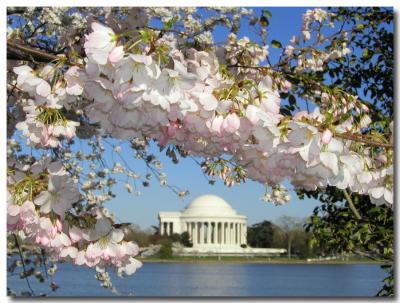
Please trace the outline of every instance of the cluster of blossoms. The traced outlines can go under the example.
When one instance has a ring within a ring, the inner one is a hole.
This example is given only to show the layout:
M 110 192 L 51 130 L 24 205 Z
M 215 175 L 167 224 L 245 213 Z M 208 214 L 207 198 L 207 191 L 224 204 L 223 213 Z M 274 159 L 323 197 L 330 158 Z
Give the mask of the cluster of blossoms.
M 333 49 L 322 49 L 314 46 L 321 45 L 322 47 L 328 38 L 321 31 L 325 22 L 329 22 L 329 27 L 333 27 L 333 23 L 328 21 L 334 16 L 334 14 L 330 14 L 323 10 L 317 8 L 313 10 L 309 10 L 303 15 L 302 36 L 303 43 L 307 43 L 312 38 L 312 34 L 315 33 L 315 41 L 313 43 L 311 48 L 305 48 L 300 46 L 300 38 L 294 35 L 285 49 L 285 54 L 290 58 L 295 58 L 297 61 L 295 71 L 297 72 L 310 71 L 323 71 L 329 61 L 338 59 L 347 55 L 351 52 L 348 46 L 347 32 L 344 31 L 341 35 L 336 47 Z
M 340 58 L 350 53 L 350 49 L 347 48 L 346 43 L 343 43 L 341 51 L 337 49 L 330 52 L 324 52 L 313 50 L 308 54 L 304 53 L 297 56 L 297 63 L 296 70 L 297 72 L 309 70 L 314 71 L 322 71 L 326 65 L 328 61 Z M 292 49 L 287 48 L 285 53 L 290 56 L 293 52 Z
M 332 94 L 327 92 L 323 92 L 315 91 L 316 97 L 320 98 L 320 107 L 325 110 L 330 112 L 334 121 L 339 120 L 345 115 L 350 113 L 354 110 L 361 118 L 360 125 L 353 124 L 353 116 L 350 116 L 346 126 L 346 128 L 355 128 L 360 127 L 363 129 L 368 127 L 372 121 L 369 116 L 370 109 L 364 104 L 358 101 L 357 97 L 349 94 L 337 95 Z
M 381 174 L 383 170 L 373 170 L 369 156 L 362 156 L 350 150 L 350 141 L 334 138 L 326 134 L 341 134 L 349 130 L 342 123 L 324 131 L 325 117 L 317 109 L 312 113 L 300 112 L 290 120 L 282 119 L 280 112 L 280 99 L 272 78 L 267 76 L 256 79 L 243 79 L 240 87 L 231 77 L 221 73 L 218 59 L 211 53 L 190 49 L 185 54 L 171 46 L 168 55 L 172 58 L 173 66 L 163 66 L 155 62 L 151 55 L 141 54 L 124 54 L 122 45 L 117 45 L 112 29 L 99 24 L 94 24 L 92 33 L 88 35 L 85 47 L 88 57 L 84 77 L 80 77 L 87 98 L 94 101 L 87 109 L 87 114 L 92 121 L 100 123 L 104 131 L 119 139 L 147 136 L 158 140 L 160 147 L 169 143 L 181 146 L 194 155 L 208 157 L 230 154 L 235 162 L 246 170 L 246 176 L 266 184 L 278 184 L 288 178 L 296 188 L 314 189 L 331 185 L 368 195 L 376 188 L 390 188 L 390 184 L 377 177 L 372 173 Z M 392 204 L 392 198 L 383 195 L 378 203 Z M 372 178 L 361 178 L 366 172 L 371 174 Z M 108 38 L 101 38 L 101 43 L 97 41 L 99 36 Z
M 273 186 L 271 192 L 266 192 L 264 195 L 261 199 L 266 202 L 271 202 L 276 205 L 283 205 L 289 202 L 290 198 L 290 197 L 287 190 L 284 186 L 279 184 L 280 185 Z
M 331 14 L 326 11 L 319 8 L 318 8 L 311 10 L 307 10 L 305 14 L 303 14 L 303 19 L 302 28 L 301 30 L 304 41 L 307 41 L 311 39 L 311 32 L 310 34 L 312 24 L 317 21 L 318 25 L 322 24 L 330 18 L 334 14 Z M 330 26 L 333 27 L 333 23 L 330 23 Z
M 268 55 L 268 45 L 261 47 L 257 44 L 251 41 L 248 37 L 244 37 L 238 40 L 235 34 L 231 33 L 228 37 L 228 42 L 225 48 L 226 54 L 226 60 L 230 65 L 256 66 L 263 62 Z
M 79 122 L 68 120 L 63 113 L 61 109 L 70 107 L 69 103 L 75 101 L 76 92 L 73 91 L 74 83 L 69 83 L 72 88 L 66 88 L 61 86 L 61 82 L 57 82 L 52 88 L 48 82 L 55 77 L 56 67 L 47 65 L 36 75 L 32 69 L 25 65 L 14 68 L 14 72 L 18 75 L 17 80 L 17 85 L 35 99 L 30 99 L 26 100 L 23 110 L 26 114 L 26 119 L 16 125 L 17 129 L 22 131 L 24 136 L 28 137 L 28 144 L 35 146 L 58 147 L 60 144 L 60 136 L 70 140 L 75 136 L 76 127 L 80 125 Z M 67 80 L 69 75 L 66 75 Z
M 332 137 L 333 133 L 338 135 L 348 132 L 351 120 L 326 128 L 326 118 L 317 107 L 313 113 L 299 112 L 289 121 L 280 114 L 280 98 L 273 79 L 269 76 L 249 77 L 242 73 L 239 85 L 230 74 L 222 72 L 217 58 L 213 53 L 189 49 L 185 53 L 174 47 L 176 43 L 170 43 L 166 54 L 171 60 L 171 65 L 156 62 L 152 56 L 145 53 L 126 53 L 112 29 L 99 23 L 92 23 L 93 32 L 88 35 L 84 46 L 88 57 L 84 70 L 73 67 L 67 72 L 68 78 L 65 89 L 81 92 L 85 98 L 94 101 L 84 109 L 91 121 L 100 123 L 102 131 L 117 139 L 148 138 L 156 139 L 161 147 L 171 144 L 177 145 L 194 155 L 212 158 L 226 154 L 232 155 L 232 160 L 244 169 L 247 177 L 268 185 L 278 184 L 287 179 L 297 188 L 312 190 L 330 185 L 360 193 L 372 195 L 375 188 L 392 190 L 387 178 L 377 177 L 388 170 L 371 167 L 372 160 L 366 155 L 362 156 L 350 149 L 351 142 Z M 379 204 L 392 204 L 391 196 L 386 194 L 372 200 Z M 372 178 L 362 178 L 367 172 Z M 231 56 L 227 50 L 226 56 Z
M 124 233 L 121 229 L 113 227 L 112 219 L 106 211 L 99 207 L 94 207 L 82 213 L 77 213 L 76 205 L 81 202 L 81 195 L 76 185 L 64 168 L 61 162 L 52 162 L 49 157 L 45 157 L 31 165 L 22 163 L 13 159 L 8 159 L 9 166 L 8 185 L 7 228 L 9 232 L 14 232 L 26 243 L 37 244 L 44 248 L 53 260 L 70 262 L 74 264 L 95 267 L 99 272 L 108 267 L 116 267 L 119 275 L 132 274 L 142 264 L 133 258 L 138 254 L 138 246 L 132 242 L 123 241 Z

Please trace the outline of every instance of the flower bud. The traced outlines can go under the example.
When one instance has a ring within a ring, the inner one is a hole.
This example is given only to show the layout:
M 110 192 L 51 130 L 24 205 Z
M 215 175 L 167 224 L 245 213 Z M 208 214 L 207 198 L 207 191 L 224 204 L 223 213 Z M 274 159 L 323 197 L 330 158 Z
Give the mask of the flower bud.
M 326 128 L 322 134 L 321 141 L 324 144 L 329 144 L 331 140 L 333 135 L 331 131 L 332 130 L 327 129 Z

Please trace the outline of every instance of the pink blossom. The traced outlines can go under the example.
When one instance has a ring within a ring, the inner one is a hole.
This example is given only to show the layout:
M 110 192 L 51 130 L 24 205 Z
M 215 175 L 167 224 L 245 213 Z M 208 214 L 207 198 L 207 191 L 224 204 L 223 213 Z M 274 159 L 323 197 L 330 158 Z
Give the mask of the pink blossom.
M 36 243 L 44 246 L 48 246 L 56 234 L 56 230 L 52 224 L 49 218 L 41 217 L 39 221 L 38 229 L 36 235 Z
M 272 100 L 263 100 L 261 103 L 261 109 L 267 112 L 274 114 L 278 114 L 280 110 L 280 108 L 279 104 L 278 104 Z
M 331 130 L 327 129 L 325 129 L 322 134 L 321 141 L 322 144 L 329 144 L 332 138 L 333 134 Z
M 113 49 L 108 56 L 108 60 L 111 64 L 115 64 L 122 60 L 124 53 L 123 46 L 118 46 L 114 48 Z
M 368 113 L 370 111 L 369 107 L 364 104 L 361 104 L 361 108 L 363 112 L 364 111 L 366 113 Z
M 86 40 L 84 46 L 87 56 L 94 62 L 102 65 L 106 64 L 109 55 L 115 46 L 116 42 L 115 41 L 115 35 L 112 29 L 97 22 L 93 22 L 91 25 L 93 32 L 86 36 Z
M 157 139 L 158 143 L 158 145 L 162 148 L 166 146 L 169 140 L 169 137 L 167 133 L 167 130 L 165 130 L 165 133 L 161 134 L 159 138 Z
M 82 235 L 82 230 L 74 226 L 73 226 L 69 228 L 69 236 L 73 244 L 74 243 L 78 242 L 83 238 Z
M 246 109 L 246 116 L 249 121 L 254 125 L 256 125 L 260 118 L 259 119 L 259 115 L 260 109 L 259 108 L 253 105 L 248 105 Z
M 42 143 L 45 147 L 46 146 L 48 142 L 51 135 L 51 131 L 50 127 L 48 127 L 44 126 L 42 130 Z
M 29 232 L 35 230 L 39 221 L 39 218 L 36 213 L 34 204 L 30 201 L 25 201 L 21 206 L 17 205 L 11 204 L 7 207 L 7 228 L 10 230 L 25 230 Z
M 84 80 L 86 80 L 86 75 L 76 66 L 71 66 L 65 74 L 64 77 L 67 83 L 66 92 L 71 95 L 81 95 L 83 91 Z
M 180 123 L 177 121 L 171 121 L 169 125 L 168 126 L 167 133 L 169 137 L 173 137 L 176 133 L 179 127 L 180 127 Z
M 239 129 L 240 125 L 240 120 L 236 113 L 231 113 L 227 115 L 223 121 L 222 126 L 223 131 L 224 131 L 227 133 L 233 133 L 237 131 Z
M 221 135 L 222 127 L 222 126 L 224 119 L 222 116 L 219 115 L 215 117 L 214 118 L 211 122 L 210 127 L 211 132 L 215 133 L 213 134 Z

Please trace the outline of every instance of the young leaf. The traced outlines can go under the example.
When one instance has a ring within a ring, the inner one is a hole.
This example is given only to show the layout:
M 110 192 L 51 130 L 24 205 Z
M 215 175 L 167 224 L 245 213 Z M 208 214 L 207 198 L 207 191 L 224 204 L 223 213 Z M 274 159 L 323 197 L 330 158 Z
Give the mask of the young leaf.
M 272 47 L 277 48 L 282 48 L 282 46 L 281 42 L 280 42 L 276 40 L 272 40 L 271 43 Z
M 290 95 L 288 99 L 288 100 L 290 104 L 291 105 L 295 105 L 296 103 L 296 98 L 292 95 Z

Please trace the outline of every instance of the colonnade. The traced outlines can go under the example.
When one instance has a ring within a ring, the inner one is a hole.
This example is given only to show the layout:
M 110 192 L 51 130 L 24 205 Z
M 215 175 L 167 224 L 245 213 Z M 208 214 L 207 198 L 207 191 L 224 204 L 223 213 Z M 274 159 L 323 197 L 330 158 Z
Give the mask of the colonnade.
M 166 234 L 167 235 L 172 235 L 174 231 L 173 224 L 174 226 L 173 222 L 167 222 L 161 221 L 160 224 L 160 234 L 162 235 Z
M 189 234 L 193 245 L 199 244 L 232 245 L 237 245 L 246 244 L 247 232 L 247 227 L 245 223 L 239 222 L 210 221 L 206 222 L 184 222 L 184 231 L 187 231 Z

